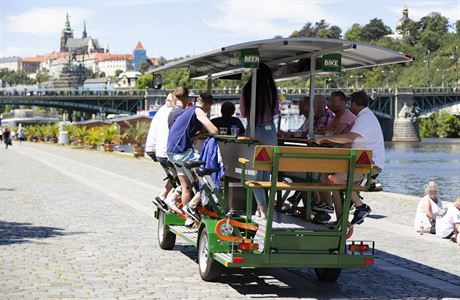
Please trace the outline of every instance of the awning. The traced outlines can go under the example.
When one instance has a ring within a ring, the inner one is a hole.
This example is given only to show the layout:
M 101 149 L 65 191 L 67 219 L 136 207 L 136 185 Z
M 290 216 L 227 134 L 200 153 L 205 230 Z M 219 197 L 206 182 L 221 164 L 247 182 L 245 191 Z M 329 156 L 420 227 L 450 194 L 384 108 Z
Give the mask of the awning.
M 302 38 L 276 38 L 237 44 L 181 60 L 150 70 L 149 73 L 154 73 L 179 68 L 189 67 L 192 79 L 205 79 L 209 74 L 213 78 L 222 78 L 237 79 L 237 75 L 248 69 L 241 68 L 239 57 L 241 51 L 248 49 L 258 49 L 260 62 L 267 64 L 271 69 L 275 79 L 284 79 L 310 75 L 310 61 L 313 56 L 316 61 L 316 74 L 321 73 L 323 54 L 336 53 L 341 54 L 342 71 L 411 61 L 413 58 L 400 52 L 367 44 L 336 39 Z

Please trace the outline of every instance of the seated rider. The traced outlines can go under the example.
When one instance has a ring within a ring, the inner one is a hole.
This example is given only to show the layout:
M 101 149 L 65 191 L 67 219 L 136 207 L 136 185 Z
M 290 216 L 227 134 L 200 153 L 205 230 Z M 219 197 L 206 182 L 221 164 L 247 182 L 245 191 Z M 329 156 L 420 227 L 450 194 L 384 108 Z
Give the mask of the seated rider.
M 158 161 L 165 169 L 169 168 L 169 163 L 166 156 L 166 149 L 169 130 L 168 125 L 168 117 L 175 104 L 175 102 L 172 92 L 167 97 L 164 104 L 156 113 L 151 122 L 146 141 L 146 152 L 154 161 Z M 164 188 L 160 195 L 154 198 L 153 202 L 158 206 L 166 207 L 164 202 L 168 194 L 171 190 L 173 186 L 169 179 L 167 180 Z
M 230 134 L 231 132 L 231 128 L 235 126 L 239 129 L 239 134 L 242 135 L 246 132 L 244 126 L 239 118 L 233 116 L 235 112 L 235 105 L 231 102 L 228 101 L 223 103 L 221 107 L 221 111 L 222 117 L 218 117 L 211 120 L 212 123 L 219 129 L 223 127 L 227 128 L 227 133 Z
M 211 94 L 207 93 L 202 93 L 197 99 L 195 105 L 183 111 L 177 118 L 170 128 L 167 146 L 167 156 L 170 162 L 178 165 L 177 172 L 181 186 L 183 210 L 187 215 L 196 220 L 200 218 L 196 209 L 199 202 L 200 196 L 198 192 L 192 201 L 191 183 L 185 174 L 182 166 L 184 162 L 192 160 L 198 160 L 199 156 L 192 147 L 192 139 L 203 129 L 212 135 L 218 134 L 218 130 L 208 118 L 206 114 L 209 110 L 213 103 L 213 98 Z
M 376 176 L 384 169 L 385 156 L 384 141 L 381 126 L 373 112 L 368 107 L 369 99 L 367 95 L 364 91 L 358 91 L 350 95 L 351 101 L 351 111 L 358 117 L 350 131 L 351 132 L 322 137 L 316 140 L 317 143 L 331 142 L 341 144 L 352 143 L 352 148 L 357 149 L 368 149 L 372 150 L 372 162 L 374 166 L 372 175 Z M 364 218 L 370 214 L 371 210 L 369 206 L 363 203 L 356 192 L 352 192 L 352 200 L 356 208 L 351 224 L 361 224 Z M 342 215 L 341 197 L 334 195 L 334 204 L 337 217 Z M 336 174 L 334 177 L 334 183 L 338 184 L 347 182 L 347 174 Z M 365 174 L 359 175 L 355 174 L 352 182 L 360 182 L 365 178 Z

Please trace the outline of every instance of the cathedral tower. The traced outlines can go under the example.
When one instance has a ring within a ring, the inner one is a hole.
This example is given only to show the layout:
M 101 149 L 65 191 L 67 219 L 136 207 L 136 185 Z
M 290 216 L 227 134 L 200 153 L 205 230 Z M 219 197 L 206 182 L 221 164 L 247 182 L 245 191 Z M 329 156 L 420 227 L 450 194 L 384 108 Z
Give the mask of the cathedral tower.
M 68 52 L 68 48 L 66 46 L 67 41 L 69 38 L 73 38 L 73 31 L 71 28 L 68 13 L 66 15 L 66 20 L 64 29 L 61 31 L 60 46 L 60 52 Z

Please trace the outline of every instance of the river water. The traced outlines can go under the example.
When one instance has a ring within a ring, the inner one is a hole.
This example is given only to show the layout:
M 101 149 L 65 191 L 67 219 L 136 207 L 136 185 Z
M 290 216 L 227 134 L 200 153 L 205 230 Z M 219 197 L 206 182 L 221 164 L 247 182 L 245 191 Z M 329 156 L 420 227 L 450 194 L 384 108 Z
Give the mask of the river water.
M 419 143 L 405 142 L 388 142 L 385 144 L 386 152 L 386 163 L 384 171 L 378 178 L 383 185 L 385 191 L 399 193 L 416 196 L 423 196 L 424 192 L 424 186 L 428 181 L 432 180 L 438 183 L 438 195 L 442 201 L 453 201 L 460 196 L 460 139 L 424 139 Z

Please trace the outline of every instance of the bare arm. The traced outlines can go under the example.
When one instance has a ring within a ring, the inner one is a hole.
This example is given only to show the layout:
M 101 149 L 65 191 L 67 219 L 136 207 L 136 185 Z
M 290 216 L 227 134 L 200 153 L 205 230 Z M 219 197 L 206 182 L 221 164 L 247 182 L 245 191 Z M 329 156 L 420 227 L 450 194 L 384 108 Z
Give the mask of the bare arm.
M 433 216 L 432 212 L 431 203 L 429 199 L 425 199 L 424 204 L 423 202 L 422 209 L 423 211 L 430 220 L 433 220 Z
M 200 121 L 206 130 L 206 131 L 212 135 L 217 135 L 219 132 L 216 126 L 209 120 L 204 111 L 200 109 L 196 109 L 195 113 L 196 113 L 197 120 Z
M 360 135 L 356 133 L 352 132 L 348 132 L 348 133 L 336 135 L 333 135 L 317 139 L 316 141 L 319 145 L 326 142 L 330 142 L 340 144 L 345 144 L 353 142 L 356 138 L 360 137 Z

